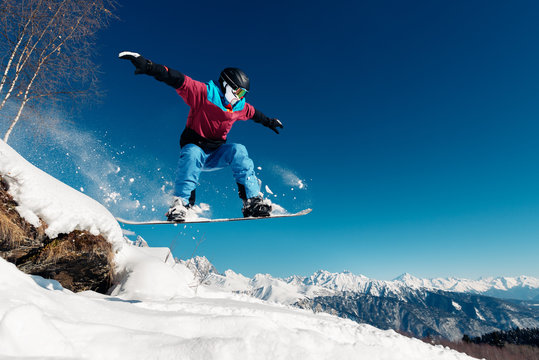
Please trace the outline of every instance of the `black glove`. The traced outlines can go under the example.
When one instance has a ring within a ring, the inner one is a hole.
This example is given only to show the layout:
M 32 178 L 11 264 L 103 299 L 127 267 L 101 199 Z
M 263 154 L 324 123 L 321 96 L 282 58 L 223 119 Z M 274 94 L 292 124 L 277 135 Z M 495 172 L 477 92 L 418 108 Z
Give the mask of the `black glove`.
M 261 124 L 269 128 L 275 132 L 275 133 L 279 134 L 279 132 L 278 128 L 283 128 L 283 125 L 280 120 L 279 120 L 275 118 L 270 118 Z
M 261 112 L 259 110 L 255 109 L 255 113 L 252 119 L 256 122 L 262 124 L 262 125 L 267 127 L 274 131 L 275 133 L 279 134 L 279 132 L 278 128 L 283 128 L 283 125 L 280 120 L 279 120 L 275 118 L 269 118 Z
M 150 60 L 146 59 L 139 54 L 134 52 L 124 51 L 119 54 L 119 58 L 122 59 L 130 60 L 135 67 L 135 75 L 142 74 L 148 74 L 152 69 L 153 64 Z

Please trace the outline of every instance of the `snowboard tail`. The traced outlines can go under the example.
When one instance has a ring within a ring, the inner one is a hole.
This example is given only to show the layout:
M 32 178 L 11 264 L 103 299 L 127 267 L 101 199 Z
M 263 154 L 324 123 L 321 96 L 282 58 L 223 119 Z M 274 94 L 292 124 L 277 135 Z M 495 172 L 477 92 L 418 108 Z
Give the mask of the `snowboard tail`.
M 291 214 L 284 214 L 274 215 L 267 217 L 256 217 L 228 218 L 212 219 L 202 218 L 188 219 L 188 220 L 179 222 L 163 220 L 141 221 L 134 221 L 116 217 L 116 220 L 122 223 L 132 225 L 149 225 L 172 224 L 181 224 L 204 223 L 222 222 L 241 221 L 256 220 L 276 218 L 293 217 L 307 215 L 313 210 L 309 208 L 299 212 Z

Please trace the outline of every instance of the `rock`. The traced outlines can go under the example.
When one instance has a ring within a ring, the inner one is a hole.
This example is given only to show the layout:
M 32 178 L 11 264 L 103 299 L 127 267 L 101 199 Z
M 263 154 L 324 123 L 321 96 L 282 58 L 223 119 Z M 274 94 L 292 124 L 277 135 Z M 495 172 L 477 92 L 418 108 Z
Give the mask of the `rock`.
M 0 176 L 0 256 L 13 263 L 22 271 L 26 273 L 56 280 L 65 288 L 76 292 L 90 290 L 102 293 L 106 293 L 110 287 L 113 269 L 113 253 L 111 244 L 101 236 L 96 236 L 84 231 L 74 231 L 68 234 L 61 234 L 52 240 L 45 235 L 46 224 L 36 228 L 21 218 L 16 209 L 17 204 L 9 194 L 7 185 Z

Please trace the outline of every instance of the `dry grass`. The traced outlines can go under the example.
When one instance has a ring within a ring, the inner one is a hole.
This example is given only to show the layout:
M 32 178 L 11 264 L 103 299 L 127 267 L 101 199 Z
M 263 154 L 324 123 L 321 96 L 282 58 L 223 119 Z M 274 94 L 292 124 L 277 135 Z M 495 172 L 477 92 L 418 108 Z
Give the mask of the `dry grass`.
M 37 228 L 36 228 L 21 217 L 16 209 L 18 205 L 8 192 L 8 186 L 0 175 L 0 244 L 4 243 L 6 245 L 11 248 L 16 247 L 25 242 L 40 241 L 46 238 L 45 230 L 48 226 L 44 223 Z
M 18 245 L 28 239 L 28 230 L 31 230 L 31 225 L 27 224 L 19 215 L 15 208 L 18 205 L 7 191 L 8 187 L 1 177 L 0 178 L 0 243 L 1 245 L 3 243 L 11 247 Z
M 10 247 L 18 245 L 27 239 L 26 233 L 18 224 L 13 221 L 13 217 L 0 210 L 0 243 L 6 242 Z

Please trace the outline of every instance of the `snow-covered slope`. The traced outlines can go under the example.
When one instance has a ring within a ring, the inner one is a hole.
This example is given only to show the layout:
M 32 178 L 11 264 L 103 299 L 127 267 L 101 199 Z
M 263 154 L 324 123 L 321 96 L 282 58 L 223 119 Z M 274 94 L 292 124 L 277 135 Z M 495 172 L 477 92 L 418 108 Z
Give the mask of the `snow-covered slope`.
M 213 289 L 199 283 L 202 274 L 196 269 L 196 276 L 186 265 L 173 260 L 168 249 L 135 246 L 124 238 L 119 227 L 110 213 L 95 201 L 59 182 L 30 164 L 0 140 L 0 173 L 10 184 L 10 192 L 19 204 L 18 211 L 33 224 L 39 225 L 39 218 L 48 222 L 48 236 L 77 229 L 103 235 L 116 246 L 117 283 L 109 296 L 88 292 L 76 294 L 64 289 L 58 282 L 24 274 L 13 265 L 0 258 L 0 358 L 139 359 L 357 359 L 470 359 L 465 355 L 401 336 L 392 331 L 383 331 L 336 317 L 269 303 L 244 295 Z M 231 273 L 223 277 L 230 288 L 244 289 L 246 277 Z M 271 291 L 272 296 L 289 293 L 289 287 L 298 287 L 284 282 L 275 285 L 284 291 Z M 205 278 L 218 274 L 210 267 L 198 262 L 196 266 L 204 269 Z M 251 282 L 258 288 L 272 279 L 261 276 Z
M 0 140 L 0 174 L 9 185 L 9 192 L 19 205 L 17 209 L 21 216 L 37 228 L 41 225 L 40 219 L 46 222 L 48 226 L 45 231 L 50 238 L 54 238 L 61 233 L 68 233 L 74 230 L 86 230 L 95 235 L 102 234 L 118 251 L 124 243 L 121 229 L 118 223 L 105 207 L 89 197 L 59 181 L 31 164 L 22 157 L 6 143 Z
M 180 297 L 137 300 L 137 281 L 125 283 L 123 297 L 103 296 L 92 292 L 76 294 L 64 289 L 57 283 L 21 273 L 15 266 L 0 259 L 0 356 L 35 357 L 66 357 L 78 359 L 359 359 L 470 359 L 465 355 L 401 336 L 392 331 L 382 331 L 367 325 L 360 325 L 348 320 L 270 304 L 245 296 L 213 292 L 201 286 L 197 297 Z M 156 290 L 172 286 L 177 279 L 163 278 L 154 272 L 154 282 L 160 283 Z

